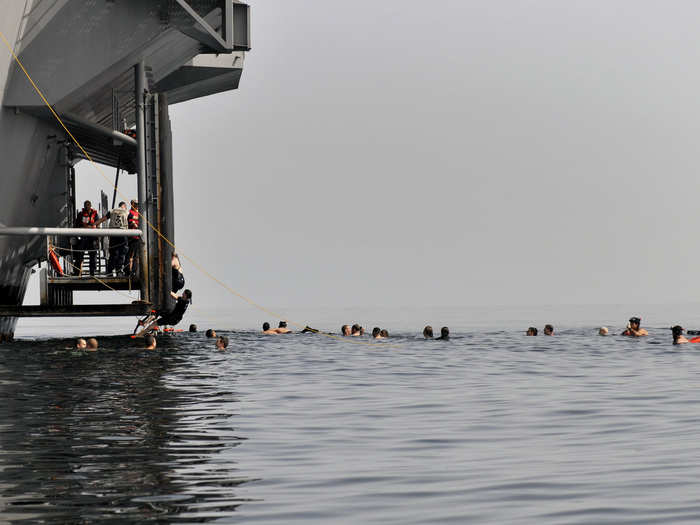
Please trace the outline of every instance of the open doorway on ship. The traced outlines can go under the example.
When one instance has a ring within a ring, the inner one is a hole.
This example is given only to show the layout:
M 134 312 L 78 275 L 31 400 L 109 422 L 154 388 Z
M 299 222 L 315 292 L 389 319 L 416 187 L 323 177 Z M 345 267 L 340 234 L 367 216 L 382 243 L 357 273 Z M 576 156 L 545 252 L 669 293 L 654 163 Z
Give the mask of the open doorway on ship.
M 90 201 L 92 206 L 101 218 L 124 201 L 129 209 L 131 199 L 137 199 L 137 178 L 135 174 L 130 174 L 123 170 L 118 170 L 112 167 L 83 160 L 75 165 L 75 213 L 79 212 L 83 207 L 85 201 Z M 74 299 L 77 304 L 94 304 L 122 302 L 119 297 L 114 297 L 115 293 L 105 289 L 105 293 L 96 294 L 92 292 L 74 292 Z M 99 274 L 105 271 L 110 238 L 101 238 L 98 247 L 97 269 Z M 134 299 L 138 299 L 138 292 L 133 292 Z M 102 225 L 106 228 L 109 224 L 109 220 Z M 87 267 L 87 256 L 83 265 Z

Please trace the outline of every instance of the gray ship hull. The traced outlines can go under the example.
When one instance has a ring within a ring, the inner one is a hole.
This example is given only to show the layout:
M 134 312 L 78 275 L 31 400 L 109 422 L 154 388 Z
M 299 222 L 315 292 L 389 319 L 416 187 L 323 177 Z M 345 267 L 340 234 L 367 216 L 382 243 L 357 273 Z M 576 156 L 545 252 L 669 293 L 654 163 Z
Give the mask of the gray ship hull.
M 109 138 L 109 131 L 123 131 L 135 123 L 135 105 L 133 100 L 134 64 L 144 62 L 148 69 L 148 87 L 154 92 L 167 93 L 170 104 L 237 88 L 242 68 L 243 52 L 249 48 L 247 6 L 239 2 L 211 0 L 188 1 L 132 0 L 86 2 L 79 0 L 0 0 L 0 28 L 53 108 L 61 115 L 73 116 L 83 124 L 72 129 L 96 160 L 108 166 L 120 164 L 129 171 L 136 171 L 136 165 L 127 146 Z M 84 158 L 51 115 L 4 45 L 0 43 L 0 226 L 70 226 L 76 213 L 71 187 L 71 174 L 74 164 Z M 45 240 L 38 237 L 9 237 L 0 235 L 0 305 L 22 305 L 32 266 L 47 258 Z M 0 339 L 11 339 L 18 319 L 0 316 Z

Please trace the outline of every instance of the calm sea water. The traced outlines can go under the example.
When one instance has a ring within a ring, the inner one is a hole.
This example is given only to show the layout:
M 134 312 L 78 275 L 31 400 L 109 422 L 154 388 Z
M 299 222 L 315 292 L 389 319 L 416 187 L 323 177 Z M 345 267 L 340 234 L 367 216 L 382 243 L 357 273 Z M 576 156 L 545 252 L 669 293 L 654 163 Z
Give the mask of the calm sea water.
M 632 311 L 621 307 L 569 307 L 529 309 L 446 309 L 429 314 L 412 310 L 364 311 L 354 319 L 349 312 L 316 312 L 320 329 L 358 320 L 371 329 L 373 317 L 394 336 L 388 341 L 370 346 L 308 334 L 264 338 L 251 330 L 232 331 L 232 327 L 254 323 L 239 313 L 210 313 L 209 320 L 231 339 L 229 350 L 218 352 L 202 333 L 160 336 L 158 351 L 148 353 L 125 335 L 102 336 L 98 353 L 78 353 L 66 350 L 75 335 L 92 335 L 74 321 L 25 321 L 18 330 L 19 341 L 0 347 L 0 512 L 5 523 L 203 523 L 696 523 L 700 518 L 700 345 L 671 346 L 668 325 L 676 322 L 700 329 L 700 304 Z M 598 326 L 605 323 L 619 333 L 627 316 L 641 314 L 653 334 L 640 340 L 595 335 Z M 449 342 L 421 340 L 418 335 L 426 321 L 438 328 L 446 319 L 454 334 Z M 524 329 L 551 320 L 558 327 L 556 337 L 525 338 Z M 93 333 L 124 333 L 124 321 L 105 320 L 91 325 Z

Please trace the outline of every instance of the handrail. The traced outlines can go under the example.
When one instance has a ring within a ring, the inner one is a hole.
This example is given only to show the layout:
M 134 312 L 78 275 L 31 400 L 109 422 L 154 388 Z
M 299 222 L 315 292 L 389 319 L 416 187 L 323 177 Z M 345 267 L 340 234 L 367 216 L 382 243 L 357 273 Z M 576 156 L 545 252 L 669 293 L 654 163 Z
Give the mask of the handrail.
M 138 229 L 92 228 L 68 228 L 46 227 L 0 227 L 0 236 L 32 236 L 36 235 L 43 236 L 68 236 L 91 237 L 129 237 L 142 236 L 142 230 Z

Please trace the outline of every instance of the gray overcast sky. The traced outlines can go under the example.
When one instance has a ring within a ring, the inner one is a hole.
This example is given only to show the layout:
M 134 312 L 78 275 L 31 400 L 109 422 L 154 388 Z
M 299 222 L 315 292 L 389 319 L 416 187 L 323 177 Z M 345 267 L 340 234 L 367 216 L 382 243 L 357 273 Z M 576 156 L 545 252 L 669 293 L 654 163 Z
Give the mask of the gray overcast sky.
M 691 1 L 466 1 L 462 0 L 300 1 L 251 1 L 253 50 L 247 55 L 240 90 L 173 106 L 178 246 L 234 288 L 263 304 L 286 306 L 440 305 L 679 302 L 697 299 L 697 223 L 699 110 L 700 6 Z M 209 305 L 241 304 L 185 262 L 188 285 Z

